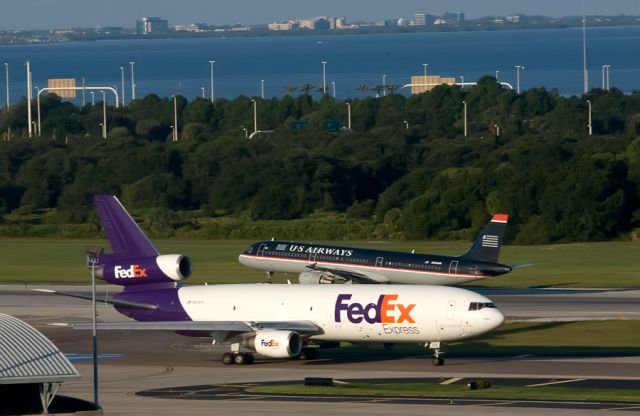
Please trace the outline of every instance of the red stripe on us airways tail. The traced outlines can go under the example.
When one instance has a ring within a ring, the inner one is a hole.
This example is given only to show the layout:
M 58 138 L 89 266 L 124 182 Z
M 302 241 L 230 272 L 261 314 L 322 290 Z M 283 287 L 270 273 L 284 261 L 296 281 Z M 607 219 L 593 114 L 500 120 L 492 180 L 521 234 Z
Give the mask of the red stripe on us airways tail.
M 495 214 L 492 219 L 492 220 L 490 221 L 495 222 L 507 223 L 509 215 L 507 214 Z

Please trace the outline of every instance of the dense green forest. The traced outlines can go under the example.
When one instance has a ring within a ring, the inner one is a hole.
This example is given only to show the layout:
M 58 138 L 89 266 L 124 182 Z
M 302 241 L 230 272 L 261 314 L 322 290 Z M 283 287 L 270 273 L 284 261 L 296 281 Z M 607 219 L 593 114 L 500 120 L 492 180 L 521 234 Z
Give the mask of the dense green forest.
M 42 136 L 26 139 L 27 113 L 25 100 L 0 114 L 0 236 L 99 235 L 91 198 L 94 193 L 115 193 L 155 235 L 209 238 L 227 237 L 332 238 L 381 238 L 392 239 L 471 238 L 495 212 L 510 213 L 509 241 L 519 244 L 603 240 L 633 236 L 640 226 L 640 93 L 625 95 L 618 90 L 594 90 L 583 97 L 566 97 L 539 87 L 519 94 L 500 87 L 494 78 L 484 77 L 476 87 L 440 86 L 430 92 L 406 97 L 395 93 L 372 98 L 363 87 L 361 98 L 345 101 L 319 95 L 306 86 L 281 98 L 256 99 L 258 129 L 270 132 L 247 139 L 244 132 L 253 132 L 253 104 L 250 97 L 215 100 L 177 98 L 179 142 L 172 142 L 173 100 L 150 95 L 119 109 L 107 107 L 107 139 L 101 139 L 102 105 L 79 107 L 53 96 L 41 98 Z M 588 99 L 593 105 L 593 136 L 588 134 Z M 337 124 L 347 125 L 347 103 L 351 110 L 352 128 L 334 131 Z M 464 136 L 464 101 L 467 105 L 468 137 Z

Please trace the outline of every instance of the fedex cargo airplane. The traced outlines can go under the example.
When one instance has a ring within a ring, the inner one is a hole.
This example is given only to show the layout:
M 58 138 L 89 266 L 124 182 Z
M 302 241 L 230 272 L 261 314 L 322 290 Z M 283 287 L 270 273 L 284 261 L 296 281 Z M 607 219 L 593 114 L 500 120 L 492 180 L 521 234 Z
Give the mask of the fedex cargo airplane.
M 284 241 L 263 241 L 255 243 L 239 255 L 239 262 L 246 266 L 266 271 L 269 283 L 273 273 L 278 272 L 299 274 L 299 283 L 304 284 L 333 283 L 339 281 L 366 283 L 387 283 L 444 285 L 458 284 L 497 276 L 511 272 L 513 267 L 497 263 L 509 215 L 496 214 L 472 244 L 466 254 L 454 257 L 425 254 L 411 253 Z
M 312 358 L 317 349 L 307 347 L 310 343 L 324 341 L 348 341 L 356 343 L 421 343 L 434 350 L 434 365 L 442 365 L 441 347 L 444 343 L 461 340 L 487 332 L 502 324 L 504 316 L 488 298 L 461 288 L 435 286 L 325 285 L 314 288 L 302 285 L 235 284 L 182 286 L 182 282 L 191 275 L 192 267 L 188 257 L 178 254 L 161 255 L 131 217 L 115 196 L 97 195 L 94 201 L 113 252 L 107 255 L 100 250 L 90 254 L 88 260 L 97 276 L 109 283 L 124 286 L 124 290 L 110 298 L 98 300 L 111 303 L 121 313 L 133 319 L 129 322 L 99 324 L 99 329 L 134 330 L 171 330 L 184 335 L 210 338 L 215 343 L 229 345 L 230 350 L 221 357 L 224 364 L 249 364 L 253 362 L 252 350 L 263 356 L 277 358 Z M 55 292 L 64 295 L 90 299 L 86 294 Z M 75 324 L 80 328 L 88 328 L 88 324 Z

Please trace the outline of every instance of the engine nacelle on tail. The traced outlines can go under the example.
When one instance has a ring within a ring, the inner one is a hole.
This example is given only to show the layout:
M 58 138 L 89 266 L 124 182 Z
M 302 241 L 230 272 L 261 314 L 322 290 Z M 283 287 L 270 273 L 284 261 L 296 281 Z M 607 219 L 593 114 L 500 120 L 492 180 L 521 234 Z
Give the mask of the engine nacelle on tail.
M 334 283 L 335 279 L 334 277 L 323 272 L 317 271 L 310 272 L 304 272 L 299 274 L 299 284 L 330 284 Z
M 257 353 L 272 358 L 288 358 L 296 356 L 302 351 L 302 339 L 298 333 L 290 331 L 258 331 L 256 334 L 254 344 L 254 348 Z
M 192 269 L 191 261 L 188 257 L 176 254 L 137 259 L 119 260 L 110 259 L 108 254 L 101 257 L 101 263 L 100 267 L 96 269 L 96 276 L 104 280 L 109 283 L 124 286 L 136 285 L 150 283 L 175 282 L 186 280 L 191 275 Z

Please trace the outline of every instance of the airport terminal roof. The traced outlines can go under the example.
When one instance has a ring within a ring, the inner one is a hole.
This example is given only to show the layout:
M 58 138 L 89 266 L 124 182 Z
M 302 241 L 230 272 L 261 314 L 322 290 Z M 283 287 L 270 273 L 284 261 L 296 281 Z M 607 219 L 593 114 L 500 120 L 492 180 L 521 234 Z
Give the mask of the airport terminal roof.
M 0 313 L 0 384 L 37 383 L 53 383 L 79 378 L 79 373 L 61 351 L 43 334 L 25 322 L 12 316 Z

